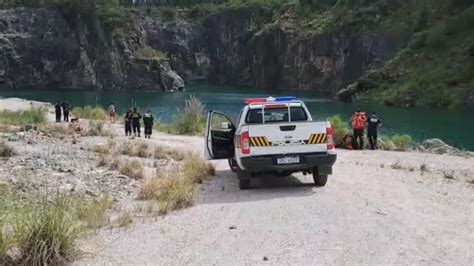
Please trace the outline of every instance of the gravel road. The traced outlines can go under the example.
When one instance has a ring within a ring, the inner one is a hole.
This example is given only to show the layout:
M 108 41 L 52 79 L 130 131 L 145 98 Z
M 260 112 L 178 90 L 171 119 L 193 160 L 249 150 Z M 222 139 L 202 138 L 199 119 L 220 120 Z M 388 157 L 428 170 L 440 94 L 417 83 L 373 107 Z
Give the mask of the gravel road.
M 288 178 L 265 177 L 255 183 L 256 188 L 246 191 L 239 191 L 236 175 L 229 171 L 225 161 L 216 161 L 217 176 L 200 187 L 200 194 L 194 206 L 163 217 L 146 219 L 135 223 L 131 228 L 102 231 L 98 234 L 92 253 L 87 254 L 75 264 L 156 264 L 165 265 L 188 264 L 242 265 L 247 264 L 406 264 L 438 264 L 473 265 L 474 187 L 474 159 L 444 155 L 436 155 L 413 152 L 353 151 L 340 150 L 338 154 L 339 158 L 326 187 L 314 187 L 310 176 L 295 175 Z M 202 151 L 203 139 L 198 137 L 187 137 L 156 134 L 151 141 L 169 145 Z M 448 179 L 452 172 L 455 179 Z M 421 170 L 423 164 L 428 171 Z

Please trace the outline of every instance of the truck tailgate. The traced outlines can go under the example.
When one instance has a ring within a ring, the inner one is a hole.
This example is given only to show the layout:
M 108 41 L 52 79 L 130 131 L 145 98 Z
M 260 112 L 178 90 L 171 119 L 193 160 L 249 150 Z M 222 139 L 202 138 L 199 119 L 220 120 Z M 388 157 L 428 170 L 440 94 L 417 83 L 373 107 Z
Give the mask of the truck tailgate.
M 249 125 L 250 148 L 250 156 L 281 154 L 310 153 L 327 152 L 326 122 L 297 122 L 293 123 L 286 123 L 253 125 Z

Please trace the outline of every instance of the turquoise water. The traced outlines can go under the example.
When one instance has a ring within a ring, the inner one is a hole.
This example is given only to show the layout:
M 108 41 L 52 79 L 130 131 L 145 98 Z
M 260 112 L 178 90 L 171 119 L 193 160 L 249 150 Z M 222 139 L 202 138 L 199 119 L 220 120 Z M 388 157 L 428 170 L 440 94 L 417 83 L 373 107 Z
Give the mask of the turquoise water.
M 18 97 L 33 100 L 51 102 L 66 100 L 74 106 L 94 105 L 98 104 L 106 107 L 113 100 L 119 112 L 124 112 L 129 106 L 136 104 L 142 110 L 149 109 L 164 122 L 169 122 L 174 114 L 184 105 L 184 100 L 190 95 L 194 95 L 202 100 L 208 109 L 216 109 L 228 114 L 233 119 L 237 118 L 242 106 L 243 99 L 249 97 L 259 97 L 293 95 L 303 99 L 316 119 L 322 119 L 335 114 L 340 114 L 344 120 L 348 119 L 354 110 L 360 106 L 368 112 L 375 110 L 385 123 L 380 134 L 409 134 L 417 141 L 433 137 L 440 138 L 450 144 L 463 149 L 474 150 L 474 110 L 439 110 L 424 108 L 414 108 L 406 109 L 373 104 L 349 104 L 336 102 L 325 96 L 306 92 L 273 92 L 252 88 L 214 86 L 206 85 L 189 85 L 186 92 L 172 93 L 150 92 L 108 92 L 86 91 L 54 90 L 30 90 L 0 91 L 0 97 Z

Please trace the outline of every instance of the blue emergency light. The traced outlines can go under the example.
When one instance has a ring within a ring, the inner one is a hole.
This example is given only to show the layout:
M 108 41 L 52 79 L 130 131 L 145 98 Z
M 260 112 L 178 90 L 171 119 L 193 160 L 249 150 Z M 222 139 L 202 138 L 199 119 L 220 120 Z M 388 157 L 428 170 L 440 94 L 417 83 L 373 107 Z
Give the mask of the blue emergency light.
M 296 100 L 296 97 L 294 96 L 279 96 L 281 97 L 276 97 L 275 100 L 277 102 L 286 102 Z
M 265 98 L 251 98 L 245 99 L 244 104 L 248 105 L 249 104 L 262 103 L 281 102 L 288 102 L 296 100 L 297 98 L 293 96 L 289 96 L 271 97 L 272 96 Z

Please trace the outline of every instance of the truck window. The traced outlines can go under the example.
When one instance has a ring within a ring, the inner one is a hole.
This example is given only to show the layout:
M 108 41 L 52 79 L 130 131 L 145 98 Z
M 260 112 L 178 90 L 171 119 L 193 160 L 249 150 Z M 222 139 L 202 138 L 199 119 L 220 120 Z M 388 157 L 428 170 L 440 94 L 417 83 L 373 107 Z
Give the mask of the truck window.
M 265 119 L 265 123 L 274 123 L 289 122 L 289 116 L 287 107 L 283 107 L 281 108 L 272 108 L 264 109 L 264 115 L 262 118 L 262 109 L 250 109 L 247 114 L 246 123 L 251 124 L 259 124 L 263 123 L 263 119 Z M 291 122 L 303 121 L 307 121 L 308 117 L 305 111 L 302 107 L 290 107 L 291 117 Z

